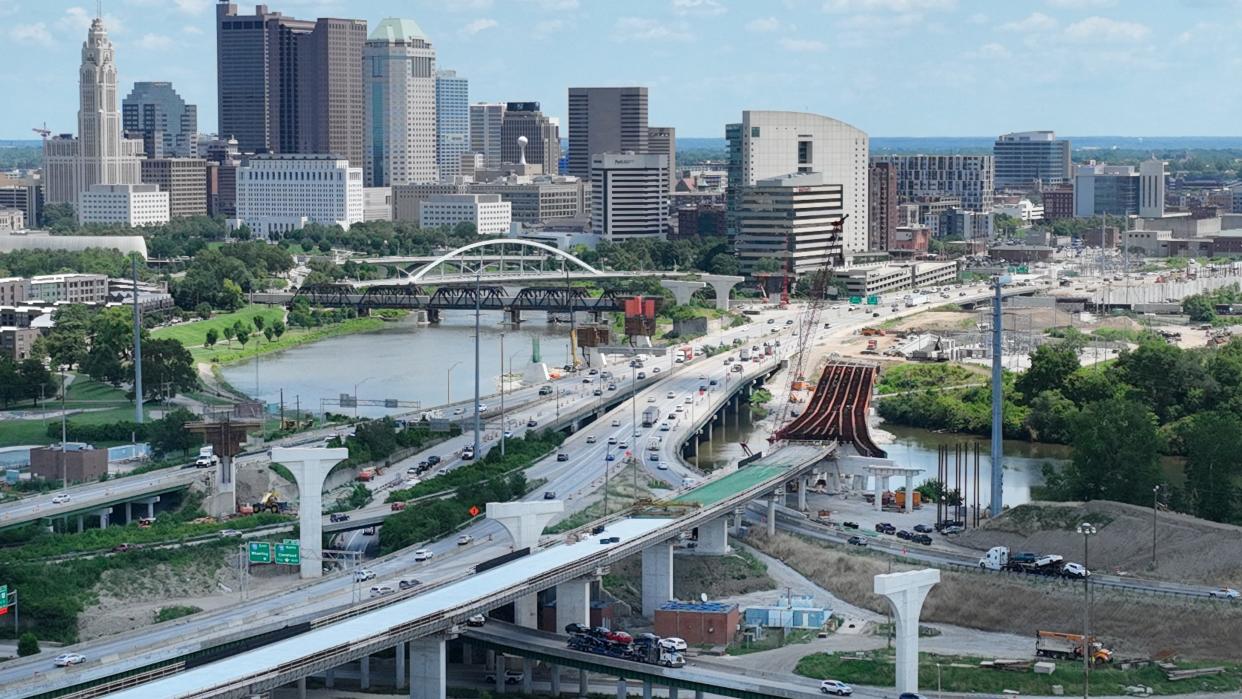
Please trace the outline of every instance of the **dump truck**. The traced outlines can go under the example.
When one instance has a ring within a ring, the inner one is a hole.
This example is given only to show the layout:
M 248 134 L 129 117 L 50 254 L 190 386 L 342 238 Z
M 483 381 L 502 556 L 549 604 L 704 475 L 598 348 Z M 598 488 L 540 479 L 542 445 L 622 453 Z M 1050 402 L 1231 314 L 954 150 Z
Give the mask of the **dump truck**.
M 286 511 L 290 508 L 288 502 L 278 500 L 278 494 L 274 491 L 267 491 L 258 502 L 253 505 L 253 512 L 265 512 L 277 513 Z
M 1047 631 L 1037 631 L 1036 646 L 1036 656 L 1043 657 L 1070 660 L 1082 660 L 1084 645 L 1088 648 L 1088 652 L 1092 663 L 1096 665 L 1112 662 L 1114 653 L 1094 637 L 1085 637 L 1081 634 Z

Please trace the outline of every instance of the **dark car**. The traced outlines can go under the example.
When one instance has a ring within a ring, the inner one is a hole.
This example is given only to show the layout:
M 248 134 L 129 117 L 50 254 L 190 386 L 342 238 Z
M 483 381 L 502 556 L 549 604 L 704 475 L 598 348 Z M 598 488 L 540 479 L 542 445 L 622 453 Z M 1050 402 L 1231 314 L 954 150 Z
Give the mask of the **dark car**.
M 875 525 L 875 531 L 882 534 L 893 534 L 897 532 L 895 526 L 889 523 L 879 523 Z
M 930 533 L 934 531 L 934 529 L 932 526 L 924 524 L 918 524 L 913 527 L 913 531 L 920 533 Z
M 556 460 L 559 462 L 563 462 L 568 461 L 569 458 L 567 453 L 561 452 L 557 454 Z
M 348 514 L 340 513 L 330 514 L 330 522 L 341 522 L 348 521 L 350 518 Z
M 639 371 L 636 376 L 637 380 L 641 380 L 646 378 L 646 376 L 645 372 Z
M 919 533 L 912 536 L 910 540 L 914 543 L 917 543 L 923 545 L 932 545 L 932 538 L 928 535 L 923 533 Z
M 131 544 L 127 543 L 122 543 L 115 546 L 110 550 L 113 552 L 126 552 L 133 548 Z
M 856 546 L 865 547 L 868 545 L 866 540 L 859 536 L 851 536 L 847 541 L 848 544 Z
M 593 396 L 601 396 L 602 394 L 602 390 L 597 388 L 593 390 Z
M 534 418 L 528 420 L 526 424 L 528 428 L 532 428 L 537 427 L 538 423 Z
M 719 384 L 718 383 L 717 380 L 713 379 L 709 381 L 709 385 L 711 386 L 715 386 Z
M 896 537 L 903 540 L 910 540 L 912 536 L 911 532 L 903 529 L 896 532 Z
M 421 584 L 419 580 L 411 578 L 412 579 L 403 579 L 399 581 L 398 587 L 402 590 L 411 589 Z
M 590 378 L 583 378 L 582 383 L 587 384 L 588 384 L 592 383 L 592 379 Z
M 428 457 L 427 462 L 428 466 L 435 466 L 441 462 L 441 457 L 433 455 Z
M 850 521 L 846 521 L 842 523 L 842 527 L 849 529 L 859 529 L 858 523 Z
M 564 630 L 566 634 L 574 635 L 575 634 L 585 634 L 590 632 L 590 627 L 577 623 L 570 623 L 565 626 Z
M 545 491 L 543 495 L 543 499 L 548 500 L 552 500 L 556 499 L 556 491 Z

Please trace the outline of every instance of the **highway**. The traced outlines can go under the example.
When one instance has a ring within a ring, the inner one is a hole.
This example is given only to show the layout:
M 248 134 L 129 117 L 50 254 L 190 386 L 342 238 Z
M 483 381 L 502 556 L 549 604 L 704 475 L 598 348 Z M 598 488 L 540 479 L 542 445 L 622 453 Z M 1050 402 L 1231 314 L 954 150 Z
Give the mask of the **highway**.
M 136 500 L 144 496 L 180 489 L 199 479 L 209 478 L 215 469 L 179 470 L 154 471 L 149 473 L 88 483 L 12 501 L 0 506 L 0 528 L 49 517 L 57 517 L 80 514 L 99 509 L 105 506 L 128 500 Z M 65 502 L 57 503 L 52 500 L 67 494 L 70 499 Z M 137 517 L 144 508 L 134 507 L 134 512 Z

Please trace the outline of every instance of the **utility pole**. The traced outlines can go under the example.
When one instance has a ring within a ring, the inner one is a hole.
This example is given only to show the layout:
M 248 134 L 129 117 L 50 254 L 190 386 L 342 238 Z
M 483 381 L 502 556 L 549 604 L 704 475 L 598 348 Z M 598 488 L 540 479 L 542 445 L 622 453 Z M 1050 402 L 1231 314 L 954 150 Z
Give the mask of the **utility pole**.
M 62 402 L 61 429 L 62 435 L 60 452 L 60 456 L 62 476 L 62 490 L 67 491 L 67 468 L 65 450 L 65 445 L 67 438 L 66 395 L 66 383 L 65 368 L 62 364 L 61 369 L 61 396 Z M 68 528 L 66 519 L 66 530 Z M 141 406 L 138 411 L 141 412 Z
M 474 458 L 481 458 L 481 439 L 480 390 L 480 319 L 481 285 L 481 271 L 482 259 L 479 260 L 480 267 L 476 268 L 475 306 L 474 381 Z
M 131 269 L 133 301 L 133 328 L 134 362 L 135 420 L 137 424 L 143 424 L 143 395 L 142 372 L 141 335 L 142 325 L 138 294 L 138 282 L 136 262 L 136 257 L 131 256 Z
M 1003 430 L 1002 351 L 1003 318 L 1002 313 L 1002 288 L 1006 279 L 1006 275 L 997 275 L 994 280 L 994 291 L 992 329 L 992 388 L 991 461 L 991 484 L 990 517 L 998 517 L 1003 509 L 1003 442 Z
M 1157 565 L 1156 549 L 1157 543 L 1156 531 L 1158 506 L 1158 496 L 1161 486 L 1157 485 L 1153 487 L 1153 524 L 1152 547 L 1152 552 L 1151 567 L 1154 571 Z
M 1096 533 L 1096 529 L 1090 522 L 1081 522 L 1077 528 L 1077 532 L 1083 536 L 1084 546 L 1084 568 L 1088 574 L 1083 576 L 1084 588 L 1083 636 L 1082 654 L 1083 658 L 1083 679 L 1084 683 L 1083 694 L 1084 699 L 1089 699 L 1089 674 L 1091 658 L 1091 648 L 1089 630 L 1090 591 L 1089 559 L 1088 554 L 1088 541 L 1090 536 Z

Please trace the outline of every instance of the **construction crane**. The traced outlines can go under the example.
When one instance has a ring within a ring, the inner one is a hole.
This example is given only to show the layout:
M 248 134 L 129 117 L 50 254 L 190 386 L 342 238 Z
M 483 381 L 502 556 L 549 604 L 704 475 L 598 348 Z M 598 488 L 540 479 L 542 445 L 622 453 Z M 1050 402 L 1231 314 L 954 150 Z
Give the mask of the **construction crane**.
M 47 127 L 45 121 L 41 127 L 35 127 L 31 130 L 33 131 L 41 136 L 45 140 L 50 136 L 52 132 Z
M 812 274 L 806 310 L 799 318 L 799 332 L 791 366 L 789 392 L 791 397 L 794 383 L 804 381 L 805 357 L 811 339 L 814 335 L 825 300 L 828 283 L 832 273 L 832 264 L 830 260 Z M 788 306 L 788 281 L 792 274 L 792 252 L 793 246 L 791 233 L 789 246 L 790 252 L 787 258 L 787 268 L 781 306 Z M 773 435 L 786 425 L 790 402 L 781 400 Z M 849 215 L 847 214 L 832 224 L 835 233 L 840 234 Z

